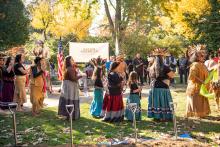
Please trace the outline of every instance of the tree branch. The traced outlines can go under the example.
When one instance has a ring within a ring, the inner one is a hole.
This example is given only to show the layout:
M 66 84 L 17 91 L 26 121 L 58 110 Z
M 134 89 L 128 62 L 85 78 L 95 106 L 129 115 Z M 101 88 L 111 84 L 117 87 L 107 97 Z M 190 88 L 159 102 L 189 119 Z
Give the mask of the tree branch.
M 105 11 L 110 25 L 110 31 L 111 29 L 113 36 L 115 33 L 115 27 L 113 22 L 111 16 L 109 9 L 108 4 L 106 0 L 104 0 Z
M 117 8 L 113 5 L 112 0 L 109 0 L 109 1 L 111 5 L 114 9 L 115 11 L 116 9 Z

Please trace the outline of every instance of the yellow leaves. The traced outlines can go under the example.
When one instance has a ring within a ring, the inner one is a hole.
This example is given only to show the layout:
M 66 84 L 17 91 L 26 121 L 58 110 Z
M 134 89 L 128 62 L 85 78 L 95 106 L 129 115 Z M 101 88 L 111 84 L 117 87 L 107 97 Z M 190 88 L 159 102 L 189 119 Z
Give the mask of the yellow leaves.
M 92 18 L 87 16 L 86 7 L 83 6 L 85 5 L 80 6 L 77 4 L 80 10 L 77 13 L 73 10 L 75 10 L 75 6 L 72 10 L 71 8 L 66 9 L 66 7 L 62 4 L 57 4 L 54 9 L 54 21 L 52 24 L 51 31 L 54 35 L 58 37 L 67 35 L 71 33 L 75 34 L 80 38 L 84 37 L 88 34 L 88 30 L 91 24 L 92 20 Z
M 39 29 L 47 29 L 48 25 L 49 25 L 53 18 L 52 12 L 50 6 L 49 2 L 45 0 L 46 1 L 43 1 L 36 6 L 32 8 L 31 12 L 32 14 L 32 20 L 31 24 L 34 28 Z
M 175 26 L 173 31 L 179 34 L 183 35 L 188 38 L 192 38 L 194 36 L 194 32 L 193 31 L 189 25 L 185 20 L 185 16 L 184 15 L 188 13 L 189 14 L 193 14 L 196 20 L 197 19 L 203 14 L 208 13 L 209 13 L 210 7 L 209 1 L 207 0 L 181 0 L 178 2 L 171 2 L 173 3 L 167 2 L 165 5 L 166 9 L 167 9 L 171 12 L 172 22 Z
M 39 29 L 46 29 L 53 35 L 57 37 L 69 35 L 67 34 L 74 34 L 80 39 L 86 36 L 91 25 L 93 17 L 94 12 L 95 13 L 94 9 L 92 9 L 87 1 L 82 2 L 78 1 L 64 1 L 58 2 L 52 5 L 48 2 L 44 0 L 43 0 L 35 7 L 34 8 L 32 12 L 32 16 L 33 18 L 31 23 L 34 28 Z

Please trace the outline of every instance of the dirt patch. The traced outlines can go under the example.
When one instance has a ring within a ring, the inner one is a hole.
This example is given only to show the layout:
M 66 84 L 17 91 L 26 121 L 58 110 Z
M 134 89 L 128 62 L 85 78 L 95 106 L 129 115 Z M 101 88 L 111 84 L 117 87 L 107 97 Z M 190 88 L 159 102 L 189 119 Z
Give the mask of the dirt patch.
M 131 142 L 135 141 L 134 140 L 130 140 L 130 143 L 132 144 L 122 145 L 113 145 L 111 146 L 118 147 L 124 146 L 129 147 L 139 147 L 143 146 L 150 147 L 206 147 L 210 146 L 210 145 L 199 143 L 193 141 L 182 139 L 175 140 L 169 139 L 166 139 L 162 140 L 150 140 L 135 144 Z M 72 145 L 75 147 L 103 147 L 108 146 L 110 145 Z M 70 144 L 66 144 L 64 145 L 60 145 L 54 147 L 70 147 Z M 48 147 L 45 145 L 40 145 L 36 147 Z
M 142 142 L 142 144 L 138 144 L 141 146 L 154 147 L 164 146 L 162 147 L 205 147 L 210 146 L 205 144 L 194 142 L 195 141 L 186 140 L 182 139 L 184 140 L 179 139 L 179 140 L 166 139 L 164 140 L 154 140 Z

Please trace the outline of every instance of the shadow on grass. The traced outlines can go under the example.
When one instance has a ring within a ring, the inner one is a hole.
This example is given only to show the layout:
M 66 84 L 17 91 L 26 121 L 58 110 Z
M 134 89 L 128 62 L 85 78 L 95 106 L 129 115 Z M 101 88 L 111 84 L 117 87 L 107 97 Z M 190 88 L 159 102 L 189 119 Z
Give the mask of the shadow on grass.
M 62 119 L 57 116 L 57 109 L 53 108 L 43 109 L 40 115 L 41 116 L 33 117 L 30 112 L 24 113 L 17 113 L 17 129 L 18 133 L 22 139 L 22 144 L 27 144 L 31 145 L 35 142 L 40 138 L 44 138 L 42 144 L 55 145 L 59 145 L 65 143 L 69 143 L 70 139 L 69 132 L 68 132 L 70 124 L 69 121 Z M 74 140 L 73 138 L 75 144 L 96 144 L 100 142 L 99 138 L 114 138 L 121 139 L 124 137 L 132 136 L 134 131 L 133 128 L 132 123 L 128 121 L 124 121 L 120 123 L 109 123 L 103 122 L 99 119 L 96 119 L 89 115 L 88 106 L 84 107 L 81 107 L 81 117 L 79 120 L 73 121 L 73 132 Z M 202 119 L 186 119 L 182 117 L 177 117 L 178 125 L 180 131 L 179 134 L 186 132 L 189 132 L 197 140 L 203 142 L 211 142 L 211 139 L 205 136 L 199 138 L 197 134 L 201 132 L 207 134 L 211 132 L 220 133 L 220 123 L 210 118 Z M 137 122 L 138 131 L 140 136 L 144 138 L 155 137 L 153 132 L 156 132 L 159 136 L 161 133 L 168 134 L 166 133 L 173 135 L 173 123 L 171 122 L 166 123 L 162 122 L 155 122 L 150 119 L 146 117 L 147 112 L 144 108 L 142 114 L 143 121 Z M 1 133 L 0 142 L 0 146 L 3 146 L 13 142 L 13 138 L 11 129 L 12 127 L 12 121 L 11 117 L 5 116 L 0 116 L 0 120 L 5 120 L 0 122 L 0 135 Z M 1 139 L 2 135 L 9 136 L 8 138 L 2 138 Z M 26 131 L 32 127 L 32 131 Z M 7 135 L 10 133 L 12 135 Z

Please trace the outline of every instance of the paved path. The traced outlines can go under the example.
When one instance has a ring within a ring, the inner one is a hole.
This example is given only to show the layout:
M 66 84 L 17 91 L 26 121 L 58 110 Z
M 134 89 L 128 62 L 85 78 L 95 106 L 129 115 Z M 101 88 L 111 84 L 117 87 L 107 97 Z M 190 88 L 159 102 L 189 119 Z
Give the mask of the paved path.
M 57 107 L 59 102 L 60 93 L 58 92 L 60 88 L 60 86 L 58 85 L 54 85 L 53 88 L 53 93 L 48 95 L 49 96 L 45 98 L 44 103 L 47 104 L 47 107 Z M 89 97 L 84 96 L 83 92 L 80 92 L 80 103 L 86 103 L 90 104 L 93 98 L 93 90 L 94 89 L 90 88 L 89 95 Z M 28 94 L 27 96 L 27 103 L 24 104 L 25 110 L 26 111 L 31 111 L 32 103 L 31 105 L 30 99 Z M 145 86 L 143 89 L 142 93 L 142 97 L 145 98 L 149 97 L 148 96 L 149 90 L 149 86 Z M 179 86 L 176 88 L 171 88 L 172 92 L 173 91 L 179 92 L 177 91 L 181 89 L 183 90 L 185 86 L 181 85 L 177 85 Z M 129 93 L 129 89 L 126 89 L 126 93 L 125 91 L 123 98 L 126 99 L 126 97 L 127 97 Z M 9 112 L 0 110 L 0 114 L 5 114 L 5 113 L 7 114 L 11 112 Z
M 47 99 L 46 97 L 44 103 L 47 104 L 47 107 L 51 107 L 58 106 L 59 101 L 60 93 L 58 92 L 60 87 L 56 86 L 53 86 L 53 93 L 48 95 Z M 88 103 L 90 104 L 93 98 L 93 90 L 94 89 L 90 88 L 89 93 L 89 97 L 84 96 L 84 94 L 81 90 L 80 93 L 80 103 Z M 29 94 L 27 97 L 28 102 L 23 105 L 26 106 L 24 107 L 31 108 L 31 102 L 30 104 Z M 147 97 L 147 96 L 149 89 L 145 88 L 144 87 L 142 94 L 143 92 L 143 97 Z M 129 92 L 129 90 L 127 89 L 124 95 L 124 98 L 126 98 Z

